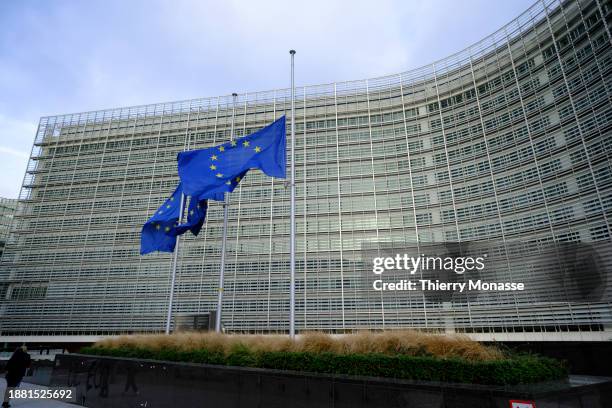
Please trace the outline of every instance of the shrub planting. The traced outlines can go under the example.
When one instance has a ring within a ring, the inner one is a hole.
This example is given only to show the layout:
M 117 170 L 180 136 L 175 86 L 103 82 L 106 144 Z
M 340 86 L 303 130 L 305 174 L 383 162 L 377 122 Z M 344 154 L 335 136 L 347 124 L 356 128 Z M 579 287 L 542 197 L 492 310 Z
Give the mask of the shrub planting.
M 417 380 L 500 385 L 559 380 L 567 377 L 567 369 L 563 363 L 553 359 L 532 355 L 513 355 L 492 346 L 485 346 L 466 337 L 431 334 L 413 331 L 391 331 L 375 333 L 369 332 L 334 336 L 321 333 L 308 333 L 300 336 L 294 341 L 284 336 L 251 336 L 227 335 L 212 333 L 182 333 L 169 336 L 161 335 L 126 336 L 106 339 L 81 350 L 82 353 L 103 356 L 123 357 L 246 367 L 253 367 L 318 373 L 384 377 Z

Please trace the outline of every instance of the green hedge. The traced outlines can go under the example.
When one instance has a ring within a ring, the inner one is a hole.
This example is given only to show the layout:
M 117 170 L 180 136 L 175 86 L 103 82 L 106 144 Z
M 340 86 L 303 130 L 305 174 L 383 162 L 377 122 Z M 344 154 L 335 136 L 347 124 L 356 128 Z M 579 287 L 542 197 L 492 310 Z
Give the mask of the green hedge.
M 124 357 L 233 366 L 254 367 L 317 373 L 342 374 L 419 380 L 498 385 L 528 383 L 564 379 L 568 374 L 565 364 L 557 360 L 539 356 L 521 355 L 494 361 L 471 361 L 460 359 L 447 359 L 425 356 L 391 356 L 379 354 L 347 354 L 295 352 L 253 352 L 246 348 L 236 348 L 228 354 L 206 350 L 184 351 L 171 348 L 156 350 L 129 347 L 117 348 L 85 347 L 80 353 L 103 356 Z

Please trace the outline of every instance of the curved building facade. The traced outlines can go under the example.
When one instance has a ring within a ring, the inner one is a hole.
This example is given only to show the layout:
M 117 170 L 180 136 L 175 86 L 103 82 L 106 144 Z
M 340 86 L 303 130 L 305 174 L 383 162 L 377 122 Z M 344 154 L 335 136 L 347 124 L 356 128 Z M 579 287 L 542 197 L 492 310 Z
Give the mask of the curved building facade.
M 543 0 L 491 36 L 457 54 L 415 70 L 380 78 L 296 88 L 297 243 L 296 330 L 419 328 L 470 333 L 485 339 L 610 339 L 612 301 L 606 273 L 594 278 L 599 291 L 594 297 L 535 297 L 528 293 L 497 293 L 439 301 L 414 292 L 373 296 L 364 277 L 364 249 L 437 243 L 492 242 L 504 249 L 498 273 L 510 280 L 533 277 L 517 260 L 543 245 L 561 242 L 604 245 L 611 240 L 612 198 L 612 38 L 610 34 L 611 2 L 600 0 Z M 249 134 L 290 111 L 290 89 L 273 91 L 227 96 L 41 118 L 9 239 L 0 266 L 0 336 L 91 335 L 164 330 L 172 259 L 170 254 L 138 255 L 140 227 L 177 183 L 176 154 L 181 150 L 207 147 L 227 141 L 233 117 L 237 136 Z M 281 332 L 288 331 L 289 288 L 289 190 L 284 183 L 252 171 L 230 198 L 223 324 L 228 331 Z M 175 315 L 201 314 L 216 309 L 223 206 L 213 203 L 200 236 L 183 239 L 179 250 Z M 598 251 L 597 268 L 605 269 L 612 252 Z M 540 285 L 540 296 L 557 277 L 551 274 L 533 285 Z

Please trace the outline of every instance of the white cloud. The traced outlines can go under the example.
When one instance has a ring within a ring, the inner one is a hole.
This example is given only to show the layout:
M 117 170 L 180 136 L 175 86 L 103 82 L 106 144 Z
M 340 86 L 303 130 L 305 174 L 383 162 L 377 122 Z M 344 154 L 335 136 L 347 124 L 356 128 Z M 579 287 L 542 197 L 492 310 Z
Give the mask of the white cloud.
M 275 80 L 267 82 L 269 88 L 286 87 L 286 78 L 279 75 L 285 72 L 289 61 L 288 50 L 294 47 L 298 52 L 296 59 L 300 74 L 299 83 L 306 85 L 389 74 L 404 69 L 412 42 L 403 40 L 401 33 L 403 25 L 409 25 L 410 21 L 405 21 L 405 14 L 397 1 L 381 0 L 374 4 L 370 1 L 336 1 L 314 0 L 307 2 L 289 2 L 277 0 L 259 1 L 198 2 L 179 0 L 165 5 L 161 12 L 165 18 L 159 20 L 158 29 L 176 42 L 178 48 L 187 41 L 190 45 L 188 52 L 194 53 L 192 59 L 200 64 L 205 70 L 220 66 L 228 66 L 232 72 L 241 72 L 241 76 L 261 81 L 257 76 Z

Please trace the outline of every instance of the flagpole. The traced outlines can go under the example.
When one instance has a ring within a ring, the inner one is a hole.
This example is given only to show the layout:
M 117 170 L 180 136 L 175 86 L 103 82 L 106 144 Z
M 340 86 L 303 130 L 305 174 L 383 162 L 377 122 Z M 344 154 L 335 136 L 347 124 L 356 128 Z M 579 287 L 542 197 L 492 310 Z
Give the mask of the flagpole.
M 173 301 L 175 289 L 176 275 L 179 247 L 180 236 L 176 237 L 175 249 L 173 254 L 172 269 L 170 291 L 166 324 L 165 332 L 166 336 L 170 334 L 171 321 L 172 317 Z M 181 224 L 184 209 L 185 195 L 181 194 L 180 208 L 179 213 L 178 223 Z
M 295 145 L 296 141 L 295 136 L 295 94 L 294 71 L 294 62 L 295 50 L 290 50 L 291 58 L 291 148 L 290 152 L 291 156 L 290 200 L 290 321 L 289 334 L 291 339 L 295 339 L 295 245 L 296 236 L 295 223 L 295 215 L 296 211 L 295 204 L 296 193 L 295 186 Z
M 218 291 L 217 309 L 216 313 L 215 328 L 215 332 L 221 332 L 221 324 L 222 306 L 224 286 L 224 276 L 226 252 L 228 218 L 229 196 L 229 192 L 224 194 L 223 211 L 223 222 L 222 239 L 221 252 L 220 269 Z M 234 135 L 235 113 L 237 93 L 232 93 L 233 101 L 232 119 L 231 123 L 230 138 L 233 141 Z

